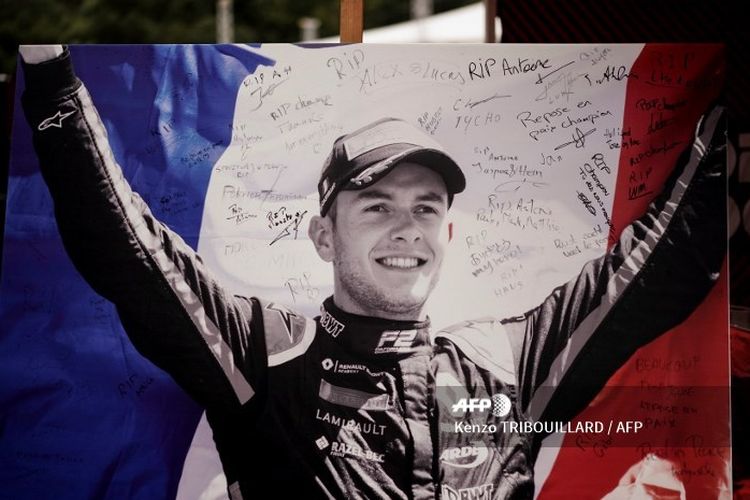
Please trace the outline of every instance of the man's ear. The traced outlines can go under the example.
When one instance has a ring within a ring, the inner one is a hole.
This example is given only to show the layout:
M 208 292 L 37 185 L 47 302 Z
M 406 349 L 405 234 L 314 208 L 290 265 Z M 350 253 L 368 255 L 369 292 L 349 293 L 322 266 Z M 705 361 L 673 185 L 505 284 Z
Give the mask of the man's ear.
M 333 221 L 328 217 L 322 217 L 316 214 L 310 221 L 308 228 L 308 236 L 313 243 L 319 256 L 326 262 L 332 262 L 334 258 L 333 239 Z

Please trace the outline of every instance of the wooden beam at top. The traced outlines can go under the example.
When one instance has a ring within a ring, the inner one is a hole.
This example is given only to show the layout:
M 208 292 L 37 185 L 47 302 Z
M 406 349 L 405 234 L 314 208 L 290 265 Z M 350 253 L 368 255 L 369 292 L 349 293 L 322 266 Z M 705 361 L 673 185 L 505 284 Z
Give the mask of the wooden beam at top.
M 340 43 L 361 43 L 363 39 L 363 0 L 341 0 L 340 7 Z
M 495 43 L 496 41 L 495 19 L 497 12 L 496 0 L 484 0 L 485 8 L 485 43 Z

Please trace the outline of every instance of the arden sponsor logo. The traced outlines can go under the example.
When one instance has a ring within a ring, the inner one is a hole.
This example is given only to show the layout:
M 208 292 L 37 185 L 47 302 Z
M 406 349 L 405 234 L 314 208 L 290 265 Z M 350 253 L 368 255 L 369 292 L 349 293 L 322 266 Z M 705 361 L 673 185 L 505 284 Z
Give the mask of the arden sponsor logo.
M 332 337 L 336 338 L 345 328 L 344 324 L 339 321 L 323 308 L 321 308 L 321 312 L 320 323 L 324 330 L 329 333 Z
M 441 453 L 440 460 L 446 465 L 454 467 L 467 469 L 477 467 L 486 461 L 489 455 L 489 452 L 486 447 L 468 446 L 456 447 L 446 449 Z
M 368 434 L 382 436 L 386 427 L 385 425 L 378 425 L 372 422 L 361 423 L 353 419 L 348 419 L 317 408 L 315 418 L 318 420 L 343 429 L 355 430 L 362 434 Z
M 331 444 L 330 456 L 344 457 L 349 456 L 376 462 L 383 463 L 384 461 L 384 454 L 376 453 L 370 450 L 366 450 L 355 444 L 343 443 L 336 441 Z
M 472 413 L 476 411 L 483 412 L 492 408 L 492 414 L 497 417 L 506 417 L 510 412 L 512 405 L 510 398 L 504 394 L 496 394 L 489 398 L 462 398 L 456 403 L 452 405 L 452 413 L 468 412 Z
M 491 500 L 494 487 L 491 483 L 467 488 L 455 489 L 444 484 L 441 489 L 441 498 L 445 500 Z
M 392 352 L 399 352 L 403 350 L 411 348 L 417 336 L 417 330 L 404 330 L 402 331 L 384 331 L 377 346 L 374 351 L 377 354 Z

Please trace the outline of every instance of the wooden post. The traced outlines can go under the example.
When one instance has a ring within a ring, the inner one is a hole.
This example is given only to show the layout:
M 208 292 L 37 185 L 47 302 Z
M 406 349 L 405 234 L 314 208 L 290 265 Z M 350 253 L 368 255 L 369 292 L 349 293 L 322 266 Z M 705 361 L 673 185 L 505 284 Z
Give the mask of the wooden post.
M 496 43 L 495 19 L 497 10 L 496 0 L 484 0 L 485 8 L 485 43 Z
M 361 43 L 363 39 L 363 0 L 341 0 L 340 5 L 340 43 Z
M 217 30 L 217 43 L 234 43 L 234 30 L 233 7 L 233 0 L 217 0 L 216 12 Z

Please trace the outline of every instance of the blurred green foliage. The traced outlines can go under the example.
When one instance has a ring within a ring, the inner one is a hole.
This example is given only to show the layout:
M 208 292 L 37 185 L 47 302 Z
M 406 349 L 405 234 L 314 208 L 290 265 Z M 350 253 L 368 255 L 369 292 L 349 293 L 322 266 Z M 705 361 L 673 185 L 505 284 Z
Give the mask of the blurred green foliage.
M 10 73 L 15 65 L 18 44 L 61 43 L 210 43 L 216 41 L 216 2 L 212 0 L 0 0 L 0 73 Z M 297 42 L 300 36 L 298 20 L 303 17 L 317 17 L 321 22 L 319 33 L 322 38 L 338 34 L 339 14 L 339 0 L 234 0 L 235 40 L 239 42 Z M 409 2 L 405 0 L 364 0 L 366 28 L 386 25 L 407 20 L 409 16 Z M 434 0 L 434 11 L 439 12 L 476 2 L 478 0 Z

